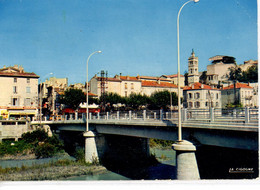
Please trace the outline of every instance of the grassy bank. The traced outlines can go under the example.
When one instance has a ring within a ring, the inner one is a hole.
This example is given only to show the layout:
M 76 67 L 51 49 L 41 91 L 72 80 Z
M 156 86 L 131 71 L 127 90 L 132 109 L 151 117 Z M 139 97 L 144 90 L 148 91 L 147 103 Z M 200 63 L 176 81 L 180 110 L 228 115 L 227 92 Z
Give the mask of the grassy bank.
M 105 167 L 99 165 L 87 164 L 80 162 L 73 161 L 69 160 L 58 160 L 60 161 L 53 162 L 46 164 L 37 165 L 33 166 L 27 166 L 8 168 L 4 168 L 4 169 L 0 167 L 0 181 L 20 181 L 43 180 L 61 180 L 65 178 L 73 176 L 86 175 L 91 175 L 96 174 L 103 173 L 107 171 Z

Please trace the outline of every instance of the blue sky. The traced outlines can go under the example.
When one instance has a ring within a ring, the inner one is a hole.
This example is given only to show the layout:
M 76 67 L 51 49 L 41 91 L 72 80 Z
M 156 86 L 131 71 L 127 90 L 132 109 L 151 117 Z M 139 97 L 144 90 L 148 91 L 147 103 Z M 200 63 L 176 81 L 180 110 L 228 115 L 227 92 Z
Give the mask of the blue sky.
M 112 77 L 116 74 L 135 76 L 137 75 L 154 76 L 177 74 L 177 50 L 176 23 L 178 11 L 187 0 L 0 0 L 0 69 L 4 66 L 22 65 L 27 72 L 35 72 L 45 80 L 44 76 L 51 72 L 57 77 L 62 78 L 67 77 L 70 84 L 86 81 L 86 60 L 93 51 L 101 50 L 102 54 L 94 54 L 89 61 L 89 79 L 102 70 L 108 71 L 108 76 Z M 188 70 L 187 60 L 193 48 L 199 59 L 199 70 L 203 72 L 210 63 L 209 58 L 216 55 L 226 55 L 235 57 L 239 65 L 250 59 L 257 60 L 257 0 L 201 0 L 197 3 L 189 3 L 183 8 L 180 19 L 180 40 L 181 74 Z

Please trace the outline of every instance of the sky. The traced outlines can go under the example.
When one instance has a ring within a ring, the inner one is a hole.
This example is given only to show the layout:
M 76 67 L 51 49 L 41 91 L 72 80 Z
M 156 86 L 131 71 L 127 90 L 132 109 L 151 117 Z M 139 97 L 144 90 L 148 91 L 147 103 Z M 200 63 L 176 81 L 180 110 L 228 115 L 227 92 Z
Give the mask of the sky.
M 86 82 L 86 64 L 88 56 L 95 51 L 103 51 L 90 57 L 89 64 L 89 79 L 103 70 L 108 72 L 108 78 L 118 74 L 133 76 L 156 76 L 177 74 L 177 15 L 180 8 L 187 0 L 0 0 L 0 68 L 7 66 L 22 65 L 26 72 L 33 72 L 40 76 L 40 80 L 44 81 L 51 76 L 59 78 L 68 78 L 69 84 Z M 199 60 L 199 72 L 205 71 L 210 63 L 209 58 L 218 55 L 234 56 L 238 64 L 242 64 L 249 59 L 258 60 L 257 39 L 257 0 L 201 0 L 197 3 L 188 3 L 182 10 L 180 17 L 180 50 L 181 74 L 188 70 L 188 59 L 193 49 Z

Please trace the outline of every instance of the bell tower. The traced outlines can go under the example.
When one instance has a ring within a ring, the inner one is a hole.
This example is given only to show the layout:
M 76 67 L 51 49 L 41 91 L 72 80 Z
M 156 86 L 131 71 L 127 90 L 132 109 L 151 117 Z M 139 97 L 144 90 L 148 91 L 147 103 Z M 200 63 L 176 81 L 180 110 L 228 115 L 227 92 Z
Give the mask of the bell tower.
M 193 83 L 199 82 L 199 77 L 198 62 L 198 57 L 196 57 L 193 48 L 192 51 L 191 55 L 188 59 L 188 85 L 195 84 Z

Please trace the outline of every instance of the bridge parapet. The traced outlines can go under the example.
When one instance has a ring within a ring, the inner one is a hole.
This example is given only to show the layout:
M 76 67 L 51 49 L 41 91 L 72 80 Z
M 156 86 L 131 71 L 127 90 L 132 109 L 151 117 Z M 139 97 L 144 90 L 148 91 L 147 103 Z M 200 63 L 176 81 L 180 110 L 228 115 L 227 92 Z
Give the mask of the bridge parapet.
M 229 109 L 217 109 L 213 108 L 207 109 L 188 109 L 184 108 L 182 111 L 182 121 L 185 122 L 193 121 L 206 122 L 242 123 L 248 123 L 246 124 L 254 123 L 258 123 L 258 109 L 246 108 L 227 110 Z M 162 110 L 158 110 L 154 111 L 142 110 L 144 111 L 135 111 L 137 112 L 129 111 L 105 112 L 93 114 L 89 112 L 89 121 L 94 120 L 109 120 L 142 121 L 165 121 L 169 120 L 173 122 L 177 121 L 178 117 L 178 111 L 164 112 Z M 75 117 L 72 115 L 53 118 L 49 120 L 45 117 L 42 121 L 45 123 L 56 121 L 67 121 L 71 122 L 74 121 L 78 122 L 80 121 L 85 122 L 86 118 L 84 114 L 80 118 L 76 113 Z M 39 123 L 39 121 L 34 118 L 32 123 Z

